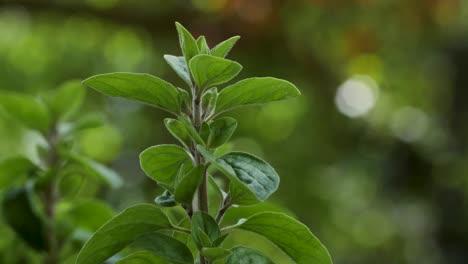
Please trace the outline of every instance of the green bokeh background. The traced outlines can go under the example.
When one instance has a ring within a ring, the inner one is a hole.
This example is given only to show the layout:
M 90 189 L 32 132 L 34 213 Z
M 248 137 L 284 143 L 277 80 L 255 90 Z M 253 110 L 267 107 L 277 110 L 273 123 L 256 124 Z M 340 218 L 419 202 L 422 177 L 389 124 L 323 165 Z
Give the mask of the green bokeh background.
M 118 71 L 144 72 L 153 74 L 180 86 L 184 85 L 161 57 L 165 54 L 180 54 L 174 23 L 180 21 L 196 36 L 204 34 L 211 46 L 233 35 L 243 36 L 229 56 L 245 66 L 239 77 L 270 76 L 286 79 L 296 84 L 304 95 L 300 98 L 236 111 L 231 115 L 239 120 L 239 127 L 233 139 L 233 148 L 254 153 L 269 161 L 281 176 L 281 186 L 270 201 L 277 206 L 286 208 L 313 231 L 327 247 L 337 264 L 408 263 L 466 263 L 468 254 L 468 108 L 468 2 L 461 0 L 304 0 L 290 1 L 268 0 L 85 0 L 1 0 L 0 5 L 0 89 L 35 94 L 54 89 L 66 80 L 83 79 L 95 74 Z M 151 201 L 161 190 L 144 176 L 139 167 L 137 154 L 150 145 L 173 142 L 162 121 L 166 114 L 159 110 L 124 100 L 109 98 L 89 89 L 86 99 L 86 109 L 102 112 L 112 125 L 80 135 L 80 150 L 96 159 L 109 164 L 124 177 L 125 185 L 118 190 L 105 190 L 98 194 L 118 210 L 138 202 Z M 0 160 L 23 153 L 33 156 L 38 136 L 25 129 L 0 109 Z M 20 240 L 11 242 L 13 235 L 5 226 L 0 226 L 0 255 L 30 254 Z

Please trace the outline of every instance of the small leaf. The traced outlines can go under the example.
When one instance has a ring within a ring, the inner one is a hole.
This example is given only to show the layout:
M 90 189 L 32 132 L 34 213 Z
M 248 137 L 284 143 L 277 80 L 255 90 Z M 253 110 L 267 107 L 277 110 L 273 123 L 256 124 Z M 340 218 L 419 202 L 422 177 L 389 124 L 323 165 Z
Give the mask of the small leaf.
M 158 256 L 151 252 L 145 251 L 138 251 L 123 258 L 114 263 L 117 264 L 167 264 L 168 262 L 164 259 Z
M 176 22 L 176 28 L 178 32 L 180 46 L 186 60 L 186 62 L 188 62 L 195 56 L 199 54 L 199 50 L 197 44 L 195 40 L 189 31 L 183 27 L 180 23 Z
M 201 126 L 199 135 L 203 141 L 204 142 L 208 142 L 208 141 L 210 134 L 210 128 L 207 122 L 203 122 Z
M 269 258 L 265 256 L 260 252 L 256 250 L 250 248 L 244 247 L 239 246 L 232 249 L 231 250 L 232 253 L 226 261 L 226 264 L 252 263 L 259 264 L 274 264 L 274 262 L 269 259 Z
M 237 122 L 234 118 L 228 117 L 225 117 L 214 120 L 210 125 L 210 136 L 207 144 L 211 148 L 216 148 L 224 144 L 230 139 L 237 127 Z
M 2 92 L 0 95 L 0 107 L 4 108 L 8 114 L 15 118 L 27 127 L 31 129 L 37 130 L 44 133 L 48 131 L 49 127 L 50 119 L 48 111 L 46 105 L 42 102 L 31 96 L 18 93 L 8 92 Z
M 196 144 L 205 145 L 205 143 L 199 134 L 190 121 L 186 118 L 182 116 L 180 116 L 178 120 L 182 122 L 186 129 L 192 139 Z
M 268 239 L 282 250 L 293 260 L 299 264 L 308 264 L 312 263 L 321 264 L 331 264 L 332 262 L 331 258 L 327 250 L 321 243 L 310 231 L 308 227 L 294 219 L 282 213 L 265 212 L 254 215 L 236 227 L 238 229 L 244 230 L 256 233 L 263 236 Z
M 211 248 L 202 248 L 202 254 L 211 262 L 215 261 L 216 260 L 222 259 L 230 255 L 231 253 L 231 251 L 220 247 L 213 247 Z
M 191 138 L 184 124 L 176 119 L 166 118 L 164 122 L 168 131 L 187 148 L 187 147 L 191 145 Z
M 172 225 L 168 218 L 160 208 L 146 204 L 140 204 L 126 209 L 108 222 L 97 231 L 86 243 L 79 253 L 76 264 L 99 264 L 115 254 L 133 242 L 142 235 L 165 229 L 171 229 Z
M 199 228 L 207 235 L 210 242 L 210 247 L 213 240 L 214 241 L 221 236 L 221 233 L 218 225 L 214 219 L 210 215 L 202 211 L 198 211 L 193 214 L 192 219 L 192 235 L 195 242 L 199 248 L 208 246 L 202 241 L 198 230 Z
M 226 88 L 221 91 L 218 98 L 216 112 L 217 114 L 228 111 L 235 108 L 247 105 L 260 104 L 287 99 L 293 97 L 299 96 L 300 94 L 299 90 L 291 83 L 287 81 L 270 77 L 264 77 L 260 78 L 251 78 L 240 81 Z
M 175 200 L 179 203 L 186 204 L 191 204 L 192 201 L 198 187 L 201 183 L 203 179 L 204 167 L 203 165 L 199 165 L 191 170 L 188 174 L 184 176 L 178 185 L 175 192 L 174 196 Z
M 56 121 L 62 121 L 67 120 L 79 111 L 84 99 L 86 90 L 81 85 L 80 81 L 74 80 L 63 83 L 58 89 L 57 89 L 50 94 L 46 99 L 48 105 L 52 116 L 52 119 Z
M 189 64 L 189 68 L 196 84 L 203 90 L 214 85 L 222 84 L 229 81 L 233 78 L 241 71 L 242 67 L 239 63 L 230 60 L 224 59 L 218 57 L 207 55 L 198 55 L 190 60 Z
M 27 177 L 36 172 L 40 169 L 33 163 L 28 159 L 24 157 L 13 157 L 0 162 L 0 190 L 7 188 L 19 182 L 23 182 Z
M 110 96 L 119 97 L 135 100 L 149 104 L 175 114 L 179 112 L 180 106 L 179 94 L 176 88 L 171 84 L 157 77 L 147 74 L 125 73 L 111 73 L 107 74 L 102 74 L 93 76 L 83 81 L 83 83 L 86 87 L 90 87 Z
M 155 198 L 155 203 L 158 205 L 162 207 L 172 207 L 177 205 L 176 201 L 175 201 L 174 197 L 169 191 L 165 190 L 162 195 L 159 196 Z
M 216 87 L 213 87 L 204 92 L 204 93 L 202 97 L 202 107 L 204 110 L 204 116 L 208 118 L 209 117 L 211 117 L 214 113 L 216 108 L 216 104 L 218 96 L 218 92 Z
M 223 201 L 223 192 L 211 175 L 209 175 L 208 180 L 208 185 L 209 205 L 209 214 L 215 218 L 217 214 L 222 205 Z
M 192 238 L 194 241 L 198 249 L 200 249 L 203 247 L 211 247 L 212 245 L 212 243 L 208 235 L 207 235 L 199 226 L 195 232 L 192 232 Z
M 230 234 L 225 234 L 221 236 L 214 241 L 213 242 L 213 246 L 215 247 L 219 247 L 229 235 Z
M 199 150 L 203 156 L 211 162 L 224 174 L 230 179 L 230 195 L 233 203 L 241 205 L 252 205 L 265 200 L 277 189 L 280 181 L 278 174 L 275 171 L 270 165 L 261 159 L 250 154 L 239 152 L 231 152 L 219 158 L 216 158 L 205 149 L 198 147 Z
M 164 55 L 164 58 L 166 61 L 170 66 L 182 80 L 186 82 L 190 87 L 193 85 L 192 82 L 185 58 L 182 56 Z
M 90 174 L 102 180 L 111 187 L 116 189 L 120 187 L 123 183 L 121 177 L 114 171 L 100 163 L 99 163 L 88 158 L 74 153 L 72 153 L 67 156 L 84 167 Z
M 30 202 L 28 191 L 24 188 L 19 189 L 14 189 L 7 192 L 4 196 L 2 203 L 2 211 L 5 221 L 21 239 L 27 243 L 31 247 L 37 250 L 46 250 L 47 246 L 45 230 L 45 222 L 44 224 L 35 212 Z
M 176 145 L 159 145 L 150 147 L 143 151 L 140 155 L 140 165 L 146 175 L 155 181 L 164 188 L 174 193 L 178 173 L 180 168 L 182 165 L 187 166 L 192 164 L 190 155 L 186 150 Z
M 146 234 L 138 238 L 132 245 L 134 247 L 148 251 L 149 251 L 156 255 L 161 257 L 169 263 L 180 264 L 193 264 L 193 258 L 192 254 L 186 245 L 176 239 L 166 235 L 155 232 L 152 233 Z
M 234 36 L 222 42 L 217 45 L 211 50 L 211 54 L 214 56 L 220 57 L 223 58 L 227 56 L 227 55 L 240 38 L 240 36 Z
M 177 89 L 179 93 L 179 99 L 181 107 L 180 112 L 182 113 L 191 112 L 192 107 L 191 102 L 190 96 L 186 90 L 179 88 L 177 88 Z
M 210 50 L 205 37 L 204 36 L 200 36 L 197 40 L 197 45 L 199 49 L 199 53 L 202 54 L 210 54 Z

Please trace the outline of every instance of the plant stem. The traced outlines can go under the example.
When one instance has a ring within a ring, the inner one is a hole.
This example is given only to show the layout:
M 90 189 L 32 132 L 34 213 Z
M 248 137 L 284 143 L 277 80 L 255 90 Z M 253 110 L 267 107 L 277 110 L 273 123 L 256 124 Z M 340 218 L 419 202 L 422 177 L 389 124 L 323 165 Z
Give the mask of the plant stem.
M 217 217 L 216 215 L 216 220 L 218 224 L 220 223 L 223 217 L 226 212 L 231 206 L 233 204 L 231 204 L 229 196 L 224 199 L 223 206 L 218 212 Z

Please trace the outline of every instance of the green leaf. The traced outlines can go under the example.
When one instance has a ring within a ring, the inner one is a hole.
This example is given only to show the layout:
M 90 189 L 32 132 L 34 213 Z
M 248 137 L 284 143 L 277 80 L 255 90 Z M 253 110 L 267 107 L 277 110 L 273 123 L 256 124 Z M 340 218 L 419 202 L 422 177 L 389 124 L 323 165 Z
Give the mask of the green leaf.
M 65 212 L 66 216 L 65 217 L 70 220 L 73 226 L 82 228 L 82 229 L 93 232 L 100 228 L 103 224 L 110 220 L 115 214 L 114 210 L 110 206 L 103 202 L 98 200 L 88 200 L 86 201 L 76 202 L 75 201 L 71 209 Z
M 115 254 L 133 242 L 142 235 L 165 229 L 171 229 L 172 225 L 168 218 L 160 208 L 146 204 L 140 204 L 126 209 L 108 222 L 97 231 L 86 243 L 79 253 L 76 264 L 99 264 Z
M 203 156 L 211 162 L 218 169 L 230 179 L 230 186 L 229 188 L 231 199 L 234 204 L 245 205 L 252 205 L 265 200 L 277 189 L 280 181 L 278 174 L 275 171 L 267 162 L 250 154 L 239 152 L 231 152 L 219 158 L 216 158 L 205 149 L 198 147 L 199 150 Z
M 213 87 L 204 92 L 202 96 L 202 107 L 205 111 L 204 115 L 206 118 L 211 117 L 214 113 L 216 108 L 216 104 L 218 96 L 218 92 L 216 87 Z
M 274 262 L 269 259 L 269 258 L 265 256 L 260 252 L 256 250 L 249 248 L 240 246 L 232 249 L 231 250 L 232 253 L 226 261 L 226 264 L 236 264 L 245 263 L 266 264 L 274 264 Z M 311 262 L 314 263 L 316 262 Z
M 230 255 L 231 253 L 231 251 L 220 247 L 216 247 L 208 248 L 204 247 L 206 248 L 202 248 L 201 253 L 202 251 L 203 256 L 205 256 L 207 260 L 208 260 L 211 262 L 216 261 L 214 260 L 222 259 Z
M 13 157 L 0 162 L 0 190 L 10 187 L 16 183 L 24 181 L 27 177 L 35 173 L 39 168 L 33 163 L 28 159 L 24 157 Z
M 202 54 L 210 54 L 210 50 L 205 37 L 204 36 L 200 36 L 197 40 L 197 45 L 199 49 L 199 53 Z
M 208 186 L 209 206 L 209 214 L 215 218 L 217 214 L 222 205 L 223 201 L 223 192 L 219 186 L 211 175 L 209 175 L 208 180 Z
M 203 90 L 214 85 L 222 84 L 229 81 L 233 78 L 241 71 L 242 67 L 239 63 L 229 60 L 213 56 L 207 55 L 198 55 L 190 60 L 189 64 L 189 68 L 196 84 Z
M 62 121 L 67 120 L 79 111 L 85 97 L 86 91 L 78 80 L 74 80 L 66 82 L 48 96 L 46 98 L 53 120 L 58 121 Z
M 260 104 L 292 98 L 300 95 L 300 91 L 291 83 L 287 81 L 270 77 L 263 77 L 261 78 L 251 78 L 240 81 L 222 90 L 219 95 L 217 103 L 216 113 L 219 114 L 241 106 L 256 104 Z
M 175 200 L 179 203 L 186 204 L 191 204 L 195 193 L 198 187 L 201 183 L 203 179 L 204 167 L 203 165 L 199 165 L 191 170 L 188 174 L 184 176 L 176 188 L 174 196 Z
M 170 112 L 174 114 L 178 113 L 180 109 L 180 103 L 178 90 L 171 84 L 157 77 L 147 74 L 125 73 L 110 73 L 108 74 L 95 75 L 83 81 L 83 84 L 88 87 L 95 89 L 105 94 L 116 97 L 120 97 L 135 100 L 146 103 Z
M 31 204 L 28 192 L 25 188 L 11 190 L 5 194 L 2 203 L 2 211 L 5 222 L 10 226 L 17 235 L 31 247 L 37 250 L 46 250 L 47 246 L 46 238 L 46 234 L 44 233 L 45 227 L 39 216 L 36 214 L 34 209 Z
M 195 242 L 199 248 L 208 246 L 202 241 L 202 237 L 200 237 L 200 233 L 199 229 L 208 236 L 209 242 L 211 247 L 211 243 L 221 236 L 220 228 L 214 219 L 210 215 L 202 211 L 198 211 L 193 214 L 192 219 L 192 235 Z
M 216 148 L 222 145 L 228 141 L 231 137 L 235 131 L 237 127 L 237 122 L 234 118 L 228 117 L 225 117 L 214 120 L 210 125 L 209 124 L 211 133 L 207 145 L 211 148 Z
M 191 145 L 191 138 L 184 124 L 181 122 L 175 119 L 170 118 L 166 118 L 164 121 L 166 127 L 169 132 L 187 148 L 187 147 Z
M 214 241 L 213 242 L 213 246 L 215 247 L 219 247 L 229 235 L 230 234 L 225 234 L 221 236 Z
M 195 232 L 192 232 L 192 238 L 198 249 L 200 249 L 203 247 L 210 247 L 212 246 L 212 242 L 207 234 L 206 234 L 199 226 Z
M 182 165 L 187 166 L 192 164 L 190 154 L 182 148 L 176 145 L 160 145 L 149 147 L 140 154 L 140 165 L 147 176 L 154 180 L 160 185 L 171 192 L 174 192 L 179 170 Z
M 185 58 L 182 56 L 164 55 L 164 58 L 166 61 L 170 66 L 182 80 L 186 82 L 190 87 L 193 85 L 192 82 Z
M 321 264 L 331 264 L 332 262 L 331 258 L 327 250 L 315 236 L 311 232 L 308 227 L 294 219 L 282 213 L 264 212 L 255 215 L 235 227 L 235 228 L 256 233 L 263 236 L 279 247 L 283 251 L 293 260 L 299 264 L 308 264 L 312 263 Z
M 189 93 L 185 90 L 180 88 L 177 88 L 177 89 L 179 93 L 179 99 L 181 106 L 181 113 L 190 112 L 192 108 L 191 101 Z
M 87 171 L 87 172 L 101 180 L 112 188 L 116 189 L 122 186 L 123 183 L 121 177 L 114 171 L 102 164 L 92 160 L 86 157 L 79 155 L 75 153 L 72 153 L 67 156 L 84 167 Z
M 199 134 L 203 142 L 208 142 L 209 137 L 210 133 L 210 128 L 207 122 L 202 122 L 201 129 L 200 127 L 200 132 Z
M 192 254 L 185 244 L 176 239 L 166 235 L 156 232 L 146 234 L 138 238 L 132 245 L 137 248 L 146 250 L 151 252 L 167 261 L 167 263 L 182 264 L 193 264 L 193 258 Z
M 168 264 L 168 261 L 158 256 L 151 252 L 145 251 L 138 251 L 123 258 L 116 262 L 115 264 Z
M 165 190 L 162 195 L 159 196 L 155 198 L 155 203 L 158 205 L 162 207 L 172 207 L 177 205 L 176 201 L 175 201 L 174 197 L 169 191 Z
M 211 54 L 214 56 L 220 57 L 223 58 L 227 56 L 227 55 L 240 38 L 240 36 L 234 36 L 222 42 L 217 45 L 211 50 Z
M 196 144 L 205 145 L 205 143 L 199 134 L 190 121 L 186 118 L 182 116 L 180 116 L 178 120 L 182 122 L 186 129 L 192 139 Z
M 183 27 L 180 23 L 176 22 L 176 28 L 178 32 L 180 46 L 184 55 L 186 62 L 188 62 L 195 56 L 199 54 L 199 50 L 196 42 L 194 38 L 188 30 Z
M 20 122 L 27 127 L 31 129 L 37 130 L 43 133 L 47 132 L 49 128 L 50 119 L 48 111 L 46 105 L 42 102 L 31 96 L 18 93 L 10 92 L 2 92 L 0 95 L 0 107 L 4 108 L 8 114 L 15 118 Z

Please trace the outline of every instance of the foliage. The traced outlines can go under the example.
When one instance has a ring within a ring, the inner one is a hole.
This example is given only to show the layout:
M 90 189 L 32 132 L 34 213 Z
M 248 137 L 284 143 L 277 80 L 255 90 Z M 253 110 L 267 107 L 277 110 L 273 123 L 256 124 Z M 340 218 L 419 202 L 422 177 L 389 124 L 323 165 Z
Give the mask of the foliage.
M 76 263 L 81 264 L 101 263 L 127 247 L 136 248 L 136 252 L 122 259 L 119 263 L 131 263 L 143 260 L 156 263 L 161 259 L 174 263 L 205 263 L 237 263 L 241 259 L 247 261 L 261 260 L 266 263 L 272 262 L 258 251 L 242 247 L 228 248 L 223 247 L 223 242 L 234 230 L 244 230 L 259 234 L 275 244 L 296 263 L 331 263 L 331 259 L 326 249 L 305 225 L 282 213 L 259 212 L 247 219 L 240 219 L 236 225 L 224 226 L 222 222 L 223 216 L 230 207 L 255 205 L 267 199 L 279 186 L 279 176 L 267 162 L 250 154 L 241 152 L 230 152 L 219 155 L 216 150 L 227 142 L 237 127 L 237 120 L 219 115 L 239 107 L 282 100 L 300 95 L 299 90 L 290 82 L 270 77 L 245 79 L 224 88 L 219 92 L 215 87 L 226 83 L 235 77 L 242 68 L 241 64 L 224 58 L 239 38 L 235 37 L 219 44 L 210 50 L 203 35 L 196 40 L 181 24 L 176 23 L 183 58 L 166 54 L 165 60 L 188 85 L 188 90 L 181 89 L 161 79 L 147 74 L 115 73 L 96 75 L 83 81 L 84 85 L 111 96 L 127 98 L 146 103 L 175 115 L 177 119 L 165 119 L 167 130 L 183 145 L 158 145 L 145 149 L 140 156 L 140 164 L 146 175 L 165 189 L 164 193 L 155 199 L 157 206 L 142 204 L 128 208 L 101 227 L 87 242 L 79 254 Z M 209 213 L 210 193 L 208 185 L 214 186 L 212 192 L 222 193 L 222 204 L 213 215 Z M 185 208 L 186 215 L 172 221 L 162 208 L 175 206 Z M 229 182 L 229 189 L 225 190 L 211 179 L 215 171 L 221 172 Z M 165 245 L 163 250 L 156 245 Z M 168 232 L 171 236 L 161 234 Z
M 105 123 L 99 118 L 84 119 L 77 117 L 86 94 L 79 81 L 69 81 L 53 91 L 37 96 L 12 92 L 2 92 L 0 96 L 0 106 L 9 113 L 11 117 L 38 135 L 42 143 L 36 146 L 39 159 L 37 160 L 29 156 L 14 156 L 3 161 L 0 165 L 0 191 L 4 193 L 1 204 L 3 218 L 7 224 L 23 242 L 36 251 L 44 255 L 44 263 L 59 263 L 71 256 L 66 247 L 82 242 L 101 225 L 113 217 L 114 212 L 108 205 L 91 196 L 80 195 L 80 186 L 86 186 L 85 182 L 94 181 L 116 188 L 121 185 L 120 177 L 110 169 L 79 151 L 76 142 L 80 134 L 92 128 L 102 127 Z

